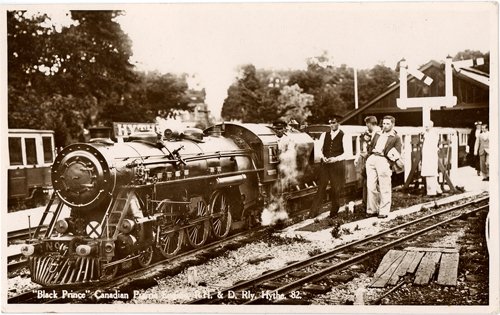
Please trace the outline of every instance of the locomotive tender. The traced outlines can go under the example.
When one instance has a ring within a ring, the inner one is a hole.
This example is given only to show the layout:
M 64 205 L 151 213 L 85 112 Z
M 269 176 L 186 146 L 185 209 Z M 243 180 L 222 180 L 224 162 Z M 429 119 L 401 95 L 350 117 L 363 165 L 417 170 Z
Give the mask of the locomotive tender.
M 179 136 L 167 129 L 161 140 L 155 132 L 138 133 L 130 136 L 128 142 L 116 143 L 107 138 L 96 138 L 87 143 L 72 144 L 63 149 L 55 158 L 52 169 L 53 194 L 39 225 L 48 224 L 47 231 L 43 234 L 37 229 L 21 250 L 28 257 L 32 281 L 47 286 L 68 285 L 105 280 L 114 277 L 119 267 L 130 267 L 132 262 L 144 267 L 150 264 L 156 251 L 167 258 L 176 255 L 186 243 L 195 248 L 204 244 L 211 237 L 218 239 L 226 237 L 232 229 L 241 229 L 259 221 L 261 209 L 277 195 L 288 201 L 315 193 L 312 173 L 314 140 L 306 134 L 295 130 L 288 131 L 286 137 L 292 141 L 298 154 L 297 167 L 302 175 L 293 187 L 280 185 L 278 137 L 272 128 L 257 124 L 237 124 L 227 123 L 209 128 L 203 133 L 192 132 Z M 59 217 L 64 206 L 70 208 L 70 216 L 66 218 Z
M 271 127 L 260 124 L 223 123 L 209 128 L 204 131 L 186 130 L 182 136 L 167 130 L 161 138 L 154 131 L 130 135 L 128 142 L 116 143 L 105 137 L 92 139 L 89 143 L 77 143 L 64 148 L 55 158 L 52 169 L 53 194 L 39 225 L 49 225 L 43 235 L 38 227 L 21 251 L 28 257 L 32 281 L 46 286 L 69 285 L 107 280 L 115 276 L 119 268 L 131 268 L 132 263 L 144 266 L 151 264 L 155 251 L 167 258 L 175 256 L 186 246 L 200 247 L 211 238 L 220 239 L 225 237 L 233 230 L 246 228 L 259 222 L 264 209 L 292 212 L 308 207 L 310 199 L 316 192 L 318 137 L 320 133 L 328 130 L 329 126 L 310 126 L 303 132 L 293 129 L 287 130 L 285 136 Z M 361 190 L 361 169 L 355 167 L 353 161 L 360 148 L 360 136 L 367 128 L 362 126 L 342 126 L 344 133 L 344 148 L 346 153 L 344 182 L 338 184 L 345 195 Z M 417 137 L 422 128 L 408 127 L 396 127 L 408 147 L 411 137 Z M 457 130 L 441 128 L 440 135 L 448 138 L 457 134 Z M 64 207 L 70 208 L 70 217 L 62 218 L 61 213 Z M 409 150 L 402 147 L 408 163 L 412 145 Z M 292 169 L 282 169 L 288 163 L 294 165 Z M 458 140 L 460 145 L 467 139 L 460 136 Z M 280 200 L 279 207 L 272 207 L 276 200 Z

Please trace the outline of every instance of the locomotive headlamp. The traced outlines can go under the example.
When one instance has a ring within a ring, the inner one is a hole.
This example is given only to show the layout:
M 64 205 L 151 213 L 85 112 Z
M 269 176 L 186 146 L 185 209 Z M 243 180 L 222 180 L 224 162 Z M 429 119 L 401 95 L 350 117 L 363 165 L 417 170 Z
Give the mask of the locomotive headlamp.
M 35 252 L 35 246 L 30 244 L 26 244 L 21 247 L 21 253 L 25 256 L 30 256 L 34 254 Z
M 95 246 L 87 245 L 78 245 L 75 250 L 76 254 L 79 256 L 87 256 L 91 254 L 91 253 L 95 251 Z
M 55 228 L 58 233 L 62 234 L 66 233 L 69 227 L 68 222 L 64 219 L 60 220 L 58 220 L 55 225 Z

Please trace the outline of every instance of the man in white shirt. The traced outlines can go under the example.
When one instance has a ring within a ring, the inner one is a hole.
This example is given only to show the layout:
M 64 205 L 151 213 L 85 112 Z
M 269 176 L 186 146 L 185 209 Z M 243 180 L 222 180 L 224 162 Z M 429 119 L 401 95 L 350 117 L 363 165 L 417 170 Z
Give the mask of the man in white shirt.
M 489 132 L 488 125 L 483 123 L 482 127 L 482 131 L 479 136 L 478 147 L 478 152 L 480 159 L 480 166 L 481 172 L 483 176 L 483 181 L 489 181 Z
M 396 151 L 400 156 L 402 146 L 401 139 L 394 130 L 395 118 L 391 116 L 385 116 L 383 119 L 383 128 L 382 132 L 378 132 L 373 136 L 369 150 L 369 156 L 366 162 L 367 182 L 368 191 L 367 206 L 367 214 L 376 215 L 380 218 L 386 218 L 390 211 L 391 205 L 392 191 L 391 174 L 392 176 L 391 164 L 399 158 L 391 159 L 390 155 Z
M 345 177 L 344 174 L 344 154 L 343 139 L 344 135 L 343 131 L 339 129 L 339 124 L 336 116 L 329 120 L 331 130 L 322 134 L 319 141 L 321 145 L 320 155 L 321 165 L 319 177 L 319 185 L 317 194 L 312 206 L 310 214 L 311 217 L 317 216 L 323 201 L 328 183 L 330 183 L 331 191 L 330 189 L 331 202 L 330 217 L 334 217 L 337 215 L 339 208 L 339 192 Z
M 481 173 L 480 163 L 480 159 L 478 155 L 479 143 L 479 138 L 482 131 L 482 122 L 480 121 L 476 121 L 475 124 L 476 129 L 470 133 L 474 133 L 474 137 L 471 137 L 474 139 L 473 143 L 473 147 L 469 148 L 469 150 L 472 150 L 474 158 L 473 159 L 473 166 L 475 167 L 478 177 Z

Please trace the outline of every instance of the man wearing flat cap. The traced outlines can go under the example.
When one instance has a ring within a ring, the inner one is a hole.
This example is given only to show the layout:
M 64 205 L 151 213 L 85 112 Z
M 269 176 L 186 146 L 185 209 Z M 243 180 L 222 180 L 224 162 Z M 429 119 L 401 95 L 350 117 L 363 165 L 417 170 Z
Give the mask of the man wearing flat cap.
M 287 126 L 287 124 L 285 121 L 281 120 L 278 120 L 274 122 L 273 123 L 272 129 L 275 131 L 277 137 L 280 138 L 285 134 Z
M 319 184 L 318 191 L 312 206 L 310 214 L 310 218 L 318 215 L 325 195 L 328 184 L 330 182 L 331 189 L 330 193 L 331 199 L 330 217 L 334 217 L 337 215 L 339 208 L 339 196 L 340 186 L 344 179 L 344 169 L 343 165 L 344 157 L 344 150 L 343 141 L 344 135 L 343 131 L 339 129 L 339 122 L 340 116 L 333 116 L 328 122 L 330 126 L 330 131 L 323 133 L 320 137 L 319 142 L 321 146 L 320 155 L 321 165 L 319 177 Z

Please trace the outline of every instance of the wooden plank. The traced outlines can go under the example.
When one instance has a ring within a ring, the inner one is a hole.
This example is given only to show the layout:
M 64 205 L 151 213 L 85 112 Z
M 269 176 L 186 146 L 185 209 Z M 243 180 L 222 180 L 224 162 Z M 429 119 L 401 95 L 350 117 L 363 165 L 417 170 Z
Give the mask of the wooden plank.
M 456 248 L 436 247 L 429 248 L 413 247 L 408 247 L 403 250 L 407 251 L 411 251 L 426 252 L 432 252 L 451 253 L 457 253 L 460 251 Z
M 417 270 L 414 282 L 415 284 L 420 285 L 427 284 L 432 277 L 435 272 L 436 268 L 441 256 L 441 252 L 426 252 Z
M 457 279 L 459 260 L 459 253 L 446 253 L 442 254 L 437 283 L 441 285 L 456 286 L 457 284 Z
M 404 253 L 403 251 L 395 250 L 389 250 L 383 258 L 377 270 L 374 275 L 374 278 L 377 278 L 385 272 L 389 267 L 392 262 Z
M 387 270 L 377 278 L 374 279 L 370 286 L 373 287 L 380 288 L 385 287 L 387 283 L 404 258 L 406 254 L 407 253 L 403 251 L 399 251 L 397 258 L 389 265 Z
M 401 262 L 389 280 L 388 284 L 392 285 L 396 285 L 399 280 L 399 278 L 405 275 L 408 269 L 408 268 L 413 261 L 417 253 L 418 252 L 412 251 L 408 251 Z
M 410 264 L 408 268 L 407 273 L 415 273 L 416 270 L 419 265 L 421 260 L 423 257 L 425 253 L 423 252 L 416 252 L 416 254 L 413 260 Z

